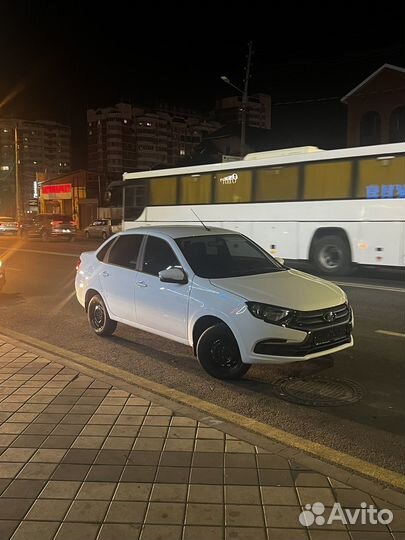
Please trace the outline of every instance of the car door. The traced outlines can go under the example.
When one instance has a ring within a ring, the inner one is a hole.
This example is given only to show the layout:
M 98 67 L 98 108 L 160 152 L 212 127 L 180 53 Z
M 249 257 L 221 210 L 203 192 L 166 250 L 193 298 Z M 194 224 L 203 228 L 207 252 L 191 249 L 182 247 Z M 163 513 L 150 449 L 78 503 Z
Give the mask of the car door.
M 121 235 L 113 245 L 107 256 L 105 263 L 101 265 L 100 272 L 100 278 L 102 285 L 103 295 L 112 319 L 122 320 L 128 324 L 135 324 L 135 295 L 138 289 L 136 291 L 137 269 L 137 263 L 143 238 L 143 235 L 133 234 L 128 235 Z
M 180 341 L 187 342 L 187 328 L 188 306 L 190 290 L 190 284 L 165 283 L 160 280 L 158 275 L 160 271 L 172 266 L 180 266 L 180 263 L 172 248 L 166 240 L 148 234 L 144 251 L 142 270 L 137 274 L 136 285 L 136 315 L 137 323 L 147 329 L 167 335 Z
M 94 237 L 101 237 L 101 226 L 102 222 L 101 220 L 97 220 L 93 222 L 93 223 L 90 227 L 90 235 Z

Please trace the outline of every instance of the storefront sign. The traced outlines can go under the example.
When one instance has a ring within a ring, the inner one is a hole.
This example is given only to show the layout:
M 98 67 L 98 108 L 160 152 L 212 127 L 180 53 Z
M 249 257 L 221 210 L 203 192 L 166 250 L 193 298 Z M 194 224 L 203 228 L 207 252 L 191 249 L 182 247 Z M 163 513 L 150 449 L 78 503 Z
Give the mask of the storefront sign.
M 43 185 L 40 187 L 41 197 L 46 200 L 55 199 L 70 199 L 72 196 L 72 188 L 71 184 L 57 184 L 53 185 Z

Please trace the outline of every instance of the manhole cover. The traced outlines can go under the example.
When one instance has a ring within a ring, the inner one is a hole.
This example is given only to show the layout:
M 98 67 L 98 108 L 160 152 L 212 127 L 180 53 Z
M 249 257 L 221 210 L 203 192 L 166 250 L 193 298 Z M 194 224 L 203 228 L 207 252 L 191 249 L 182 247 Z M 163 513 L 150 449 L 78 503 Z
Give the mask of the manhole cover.
M 303 405 L 322 406 L 339 406 L 354 403 L 360 400 L 364 394 L 363 388 L 356 382 L 346 379 L 337 379 L 317 376 L 319 377 L 302 378 L 292 377 L 280 379 L 274 383 L 273 390 L 276 396 L 284 400 Z

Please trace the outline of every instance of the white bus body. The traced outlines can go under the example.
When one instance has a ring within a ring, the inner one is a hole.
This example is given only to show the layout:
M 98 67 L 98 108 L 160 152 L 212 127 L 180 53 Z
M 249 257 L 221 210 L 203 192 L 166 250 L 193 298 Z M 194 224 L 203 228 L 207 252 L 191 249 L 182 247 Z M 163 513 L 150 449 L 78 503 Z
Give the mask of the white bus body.
M 173 204 L 147 204 L 135 220 L 130 220 L 124 216 L 124 229 L 153 224 L 194 224 L 198 221 L 192 210 L 206 225 L 231 229 L 245 234 L 272 254 L 287 259 L 315 261 L 319 269 L 331 274 L 345 273 L 351 265 L 339 263 L 339 251 L 343 250 L 346 263 L 382 266 L 405 266 L 405 143 L 317 152 L 314 147 L 306 147 L 301 154 L 297 149 L 284 155 L 278 150 L 275 155 L 270 152 L 247 156 L 243 161 L 124 174 L 124 188 L 136 188 L 140 181 L 152 182 L 156 179 L 180 182 L 190 182 L 190 177 L 203 177 L 212 176 L 212 194 L 217 189 L 223 193 L 228 186 L 232 189 L 245 173 L 250 189 L 254 190 L 261 174 L 274 173 L 275 183 L 278 169 L 291 170 L 296 176 L 296 182 L 286 176 L 284 181 L 296 186 L 298 200 L 212 203 L 179 204 L 179 195 Z M 347 183 L 347 195 L 328 199 L 322 186 L 322 169 L 330 177 L 328 186 L 331 192 L 343 192 L 342 184 Z M 341 184 L 338 169 L 346 175 Z M 260 184 L 262 190 L 270 184 Z M 321 198 L 311 199 L 311 193 Z

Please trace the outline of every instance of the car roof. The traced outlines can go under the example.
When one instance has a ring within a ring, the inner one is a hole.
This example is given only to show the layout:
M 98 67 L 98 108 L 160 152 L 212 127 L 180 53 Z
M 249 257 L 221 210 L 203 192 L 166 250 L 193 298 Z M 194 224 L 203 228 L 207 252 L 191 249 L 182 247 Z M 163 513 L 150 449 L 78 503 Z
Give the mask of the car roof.
M 207 230 L 201 225 L 194 225 L 190 226 L 182 225 L 168 225 L 166 226 L 156 226 L 136 227 L 125 231 L 119 234 L 125 235 L 132 234 L 151 234 L 155 233 L 164 235 L 174 239 L 178 238 L 200 236 L 206 236 L 218 234 L 240 234 L 235 231 L 230 230 L 217 227 L 211 227 L 207 224 L 208 230 Z

